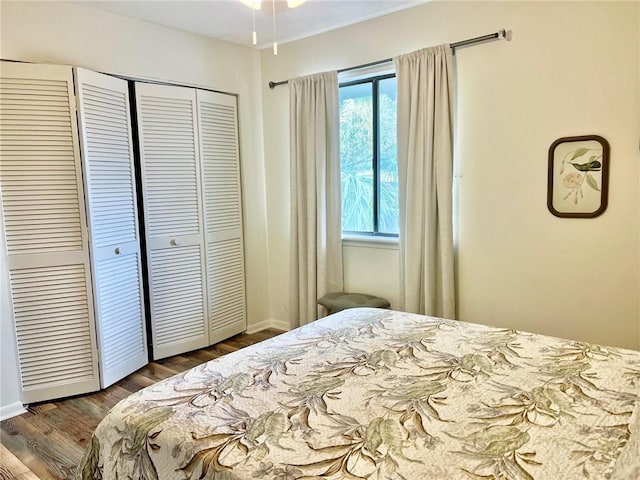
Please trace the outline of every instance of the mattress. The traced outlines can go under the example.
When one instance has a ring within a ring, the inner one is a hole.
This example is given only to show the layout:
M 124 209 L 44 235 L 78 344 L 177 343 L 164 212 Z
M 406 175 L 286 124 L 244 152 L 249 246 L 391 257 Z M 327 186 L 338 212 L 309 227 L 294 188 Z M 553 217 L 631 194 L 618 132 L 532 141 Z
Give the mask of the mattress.
M 538 335 L 525 332 L 380 309 L 358 308 L 341 312 L 266 341 L 216 359 L 137 392 L 115 406 L 96 429 L 77 472 L 78 478 L 210 479 L 237 480 L 378 479 L 420 480 L 429 479 L 640 479 L 640 352 Z

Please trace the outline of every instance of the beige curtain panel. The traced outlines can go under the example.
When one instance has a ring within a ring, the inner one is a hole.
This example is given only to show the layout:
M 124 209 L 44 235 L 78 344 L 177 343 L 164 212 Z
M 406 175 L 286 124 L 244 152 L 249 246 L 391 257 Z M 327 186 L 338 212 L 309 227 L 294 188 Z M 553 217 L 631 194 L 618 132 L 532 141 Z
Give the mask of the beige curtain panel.
M 453 167 L 453 103 L 451 50 L 448 44 L 420 50 L 394 58 L 397 77 L 399 206 L 400 252 L 400 310 L 455 319 L 455 296 L 452 210 Z
M 330 291 L 343 291 L 342 245 L 341 240 L 341 203 L 339 137 L 339 98 L 337 72 L 333 71 L 293 79 L 289 81 L 290 101 L 291 218 L 290 281 L 290 326 L 295 327 L 317 319 L 317 299 Z

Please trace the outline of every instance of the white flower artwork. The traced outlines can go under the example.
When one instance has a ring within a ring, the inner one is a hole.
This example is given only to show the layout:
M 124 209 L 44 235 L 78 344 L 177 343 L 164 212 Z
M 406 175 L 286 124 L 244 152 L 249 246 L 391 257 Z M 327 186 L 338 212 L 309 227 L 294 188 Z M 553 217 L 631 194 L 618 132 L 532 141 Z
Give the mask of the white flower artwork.
M 587 218 L 597 216 L 604 212 L 607 204 L 607 183 L 608 177 L 609 147 L 607 141 L 602 137 L 591 135 L 578 137 L 567 137 L 556 140 L 549 148 L 548 207 L 552 214 L 559 217 L 568 217 Z

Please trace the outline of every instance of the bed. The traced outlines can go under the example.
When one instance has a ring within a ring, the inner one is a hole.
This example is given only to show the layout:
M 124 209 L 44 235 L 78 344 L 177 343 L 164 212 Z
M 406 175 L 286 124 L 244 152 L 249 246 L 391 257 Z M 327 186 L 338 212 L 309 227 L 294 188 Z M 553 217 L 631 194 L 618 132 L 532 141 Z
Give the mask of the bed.
M 204 364 L 137 392 L 116 405 L 96 429 L 77 472 L 78 478 L 193 479 L 243 480 L 380 479 L 419 480 L 432 479 L 640 479 L 640 352 L 566 340 L 500 328 L 379 309 L 359 308 L 340 312 L 287 333 Z

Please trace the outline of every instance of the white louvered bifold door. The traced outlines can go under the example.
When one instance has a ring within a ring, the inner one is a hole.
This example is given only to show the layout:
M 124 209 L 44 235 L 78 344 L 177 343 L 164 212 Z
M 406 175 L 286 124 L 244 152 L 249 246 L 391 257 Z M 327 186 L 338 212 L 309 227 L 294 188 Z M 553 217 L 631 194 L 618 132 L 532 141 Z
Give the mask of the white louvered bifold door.
M 72 67 L 2 62 L 0 86 L 0 181 L 19 362 L 23 403 L 29 403 L 99 390 L 99 384 L 89 260 L 72 73 Z
M 209 345 L 207 318 L 205 258 L 201 200 L 195 90 L 189 88 L 136 83 L 136 101 L 140 142 L 146 244 L 149 276 L 153 355 L 157 359 L 200 348 Z
M 239 157 L 238 144 L 236 96 L 197 90 L 198 116 L 205 221 L 207 278 L 209 310 L 210 343 L 215 343 L 246 330 L 245 282 Z
M 127 81 L 83 69 L 75 68 L 80 131 L 93 272 L 94 293 L 101 385 L 104 389 L 148 363 L 141 268 L 140 245 L 138 234 L 136 194 Z

